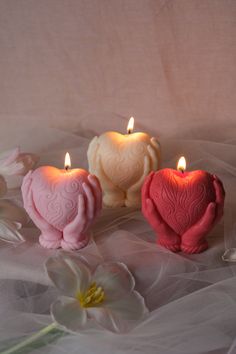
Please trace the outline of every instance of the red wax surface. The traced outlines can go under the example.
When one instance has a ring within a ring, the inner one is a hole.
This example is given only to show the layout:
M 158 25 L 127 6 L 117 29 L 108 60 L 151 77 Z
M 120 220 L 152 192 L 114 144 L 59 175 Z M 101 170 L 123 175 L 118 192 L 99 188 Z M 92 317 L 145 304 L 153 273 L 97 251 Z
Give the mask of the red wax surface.
M 213 183 L 213 176 L 205 171 L 199 170 L 184 173 L 171 169 L 164 169 L 154 173 L 150 186 L 149 195 L 159 212 L 162 218 L 178 235 L 182 235 L 187 230 L 198 221 L 199 221 L 204 214 L 209 203 L 216 201 L 216 195 Z

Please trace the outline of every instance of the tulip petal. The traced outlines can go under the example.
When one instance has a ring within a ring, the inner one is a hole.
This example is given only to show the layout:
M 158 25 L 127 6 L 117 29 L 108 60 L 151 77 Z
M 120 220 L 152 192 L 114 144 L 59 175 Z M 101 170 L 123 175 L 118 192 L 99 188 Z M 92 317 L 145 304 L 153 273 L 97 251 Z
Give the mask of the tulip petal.
M 5 151 L 2 153 L 0 153 L 0 168 L 3 167 L 7 166 L 14 162 L 18 157 L 20 153 L 20 149 L 21 148 L 17 147 L 10 150 Z
M 18 147 L 11 150 L 9 150 L 1 154 L 0 155 L 0 173 L 5 176 L 9 175 L 13 175 L 18 174 L 18 170 L 19 172 L 22 168 L 22 163 L 19 161 L 18 160 L 20 154 L 20 150 Z
M 111 309 L 114 314 L 123 319 L 129 321 L 136 321 L 140 319 L 144 314 L 148 312 L 148 310 L 145 304 L 144 299 L 137 291 L 133 291 L 125 297 L 115 302 L 106 305 L 106 309 L 107 308 Z
M 17 148 L 7 151 L 1 154 L 0 155 L 0 173 L 5 176 L 20 175 L 25 175 L 29 170 L 33 168 L 38 161 L 39 159 L 36 155 L 28 153 L 20 153 L 20 149 L 18 146 Z
M 88 308 L 87 311 L 89 318 L 93 319 L 102 327 L 112 332 L 121 333 L 125 333 L 133 328 L 137 323 L 147 311 L 143 297 L 135 291 L 133 291 L 124 298 L 105 307 L 100 307 Z
M 91 308 L 88 308 L 87 310 L 88 318 L 94 321 L 98 324 L 103 328 L 108 330 L 108 331 L 117 333 L 120 332 L 119 327 L 120 327 L 119 324 L 115 323 L 118 322 L 115 320 L 111 310 L 103 307 L 95 307 Z
M 135 283 L 134 279 L 132 275 L 129 271 L 125 264 L 121 263 L 115 263 L 111 262 L 109 263 L 105 263 L 98 266 L 93 275 L 92 281 L 96 282 L 97 285 L 102 287 L 105 293 L 106 302 L 110 302 L 115 301 L 120 298 L 125 296 L 133 290 Z
M 0 240 L 11 243 L 20 243 L 24 241 L 24 238 L 18 230 L 21 228 L 21 224 L 5 219 L 0 219 Z
M 63 258 L 58 256 L 59 257 L 52 257 L 48 258 L 45 264 L 46 271 L 49 277 L 55 286 L 61 291 L 63 295 L 66 295 L 74 297 L 77 291 L 77 280 L 76 275 L 65 261 Z
M 18 170 L 17 174 L 22 175 L 28 174 L 27 173 L 28 171 L 33 169 L 38 161 L 39 161 L 39 157 L 37 155 L 29 153 L 20 153 L 18 158 L 17 159 L 18 164 L 20 162 L 22 166 L 21 169 Z
M 76 276 L 77 280 L 77 291 L 84 292 L 87 290 L 91 282 L 91 274 L 90 269 L 78 258 L 80 257 L 73 257 L 64 256 L 64 259 L 68 266 L 69 266 Z
M 83 329 L 87 322 L 87 315 L 85 310 L 80 306 L 79 302 L 74 299 L 63 297 L 65 298 L 60 298 L 55 302 L 52 304 L 51 309 L 51 314 L 53 318 L 54 321 L 62 327 L 67 330 L 75 332 L 81 331 Z
M 227 249 L 222 256 L 223 261 L 228 262 L 236 262 L 236 248 L 229 248 L 231 249 Z
M 62 293 L 64 295 L 75 297 L 78 291 L 84 292 L 88 287 L 90 279 L 90 273 L 87 267 L 81 262 L 75 263 L 73 260 L 68 257 L 59 255 L 55 257 L 51 257 L 46 261 L 45 265 L 47 273 L 49 277 L 54 284 Z

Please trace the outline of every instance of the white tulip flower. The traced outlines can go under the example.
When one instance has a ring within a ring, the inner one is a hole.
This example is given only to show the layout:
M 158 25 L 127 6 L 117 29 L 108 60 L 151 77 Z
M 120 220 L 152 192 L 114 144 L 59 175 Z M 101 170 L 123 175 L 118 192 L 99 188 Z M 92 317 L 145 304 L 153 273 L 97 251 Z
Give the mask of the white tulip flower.
M 33 169 L 39 159 L 36 155 L 29 153 L 21 153 L 20 148 L 19 147 L 0 153 L 0 197 L 7 193 L 7 188 L 16 188 L 20 186 L 22 182 L 23 177 L 28 171 Z
M 5 152 L 0 154 L 0 174 L 4 176 L 19 175 L 25 175 L 28 171 L 32 169 L 38 160 L 38 158 L 36 155 L 28 153 L 21 153 L 19 147 L 6 151 Z
M 51 315 L 56 323 L 66 329 L 73 332 L 80 332 L 91 327 L 95 323 L 104 328 L 112 332 L 125 332 L 137 323 L 147 311 L 143 298 L 138 292 L 134 290 L 135 282 L 133 277 L 125 264 L 117 262 L 104 263 L 98 266 L 93 273 L 79 258 L 75 257 L 71 258 L 65 254 L 49 258 L 46 262 L 46 270 L 49 277 L 56 287 L 59 289 L 63 296 L 54 302 L 51 307 Z

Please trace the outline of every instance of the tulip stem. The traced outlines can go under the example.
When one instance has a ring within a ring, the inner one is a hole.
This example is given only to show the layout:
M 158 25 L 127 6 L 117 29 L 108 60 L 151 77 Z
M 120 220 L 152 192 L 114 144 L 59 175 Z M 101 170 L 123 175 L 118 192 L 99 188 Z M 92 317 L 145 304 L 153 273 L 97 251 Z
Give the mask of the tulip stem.
M 18 353 L 19 351 L 20 350 L 26 347 L 34 342 L 47 334 L 53 330 L 56 329 L 57 325 L 57 324 L 53 322 L 49 325 L 45 327 L 39 331 L 35 333 L 31 336 L 27 338 L 21 342 L 4 351 L 0 352 L 0 354 L 9 354 Z

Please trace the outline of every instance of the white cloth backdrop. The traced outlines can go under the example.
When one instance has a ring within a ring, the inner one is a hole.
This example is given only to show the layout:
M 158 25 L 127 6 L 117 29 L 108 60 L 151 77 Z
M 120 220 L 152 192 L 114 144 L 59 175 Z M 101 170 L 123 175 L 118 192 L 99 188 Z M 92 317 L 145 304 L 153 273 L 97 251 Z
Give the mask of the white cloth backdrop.
M 236 121 L 234 117 L 236 72 L 236 2 L 224 0 L 181 0 L 177 1 L 147 0 L 0 0 L 0 150 L 20 144 L 23 149 L 40 154 L 42 164 L 49 163 L 61 168 L 65 151 L 69 150 L 74 166 L 87 167 L 86 152 L 90 137 L 105 130 L 125 131 L 128 117 L 132 115 L 136 118 L 136 130 L 145 130 L 160 138 L 163 154 L 163 166 L 175 167 L 177 155 L 184 154 L 190 163 L 189 169 L 201 168 L 217 174 L 225 184 L 227 196 L 224 220 L 209 235 L 210 249 L 202 254 L 190 256 L 171 253 L 155 245 L 155 236 L 139 212 L 124 210 L 105 212 L 94 227 L 92 241 L 81 253 L 91 261 L 112 259 L 124 261 L 134 273 L 138 289 L 145 298 L 151 313 L 132 333 L 120 337 L 97 332 L 92 336 L 66 336 L 39 349 L 34 349 L 33 353 L 126 354 L 232 354 L 236 353 L 236 269 L 234 263 L 224 263 L 221 257 L 226 248 L 236 247 Z M 53 251 L 44 250 L 36 243 L 38 232 L 31 224 L 23 229 L 27 242 L 17 247 L 0 243 L 0 349 L 50 322 L 49 307 L 56 295 L 43 272 L 43 262 Z M 9 191 L 9 198 L 20 200 L 19 190 Z
M 1 146 L 12 144 L 9 137 L 14 138 L 29 126 L 42 128 L 47 125 L 72 131 L 84 132 L 111 129 L 125 130 L 127 118 L 132 115 L 137 119 L 136 127 L 148 129 L 160 136 L 203 139 L 222 141 L 235 139 L 235 111 L 236 93 L 235 88 L 236 72 L 235 68 L 236 56 L 236 2 L 231 0 L 79 0 L 0 0 L 0 94 Z

